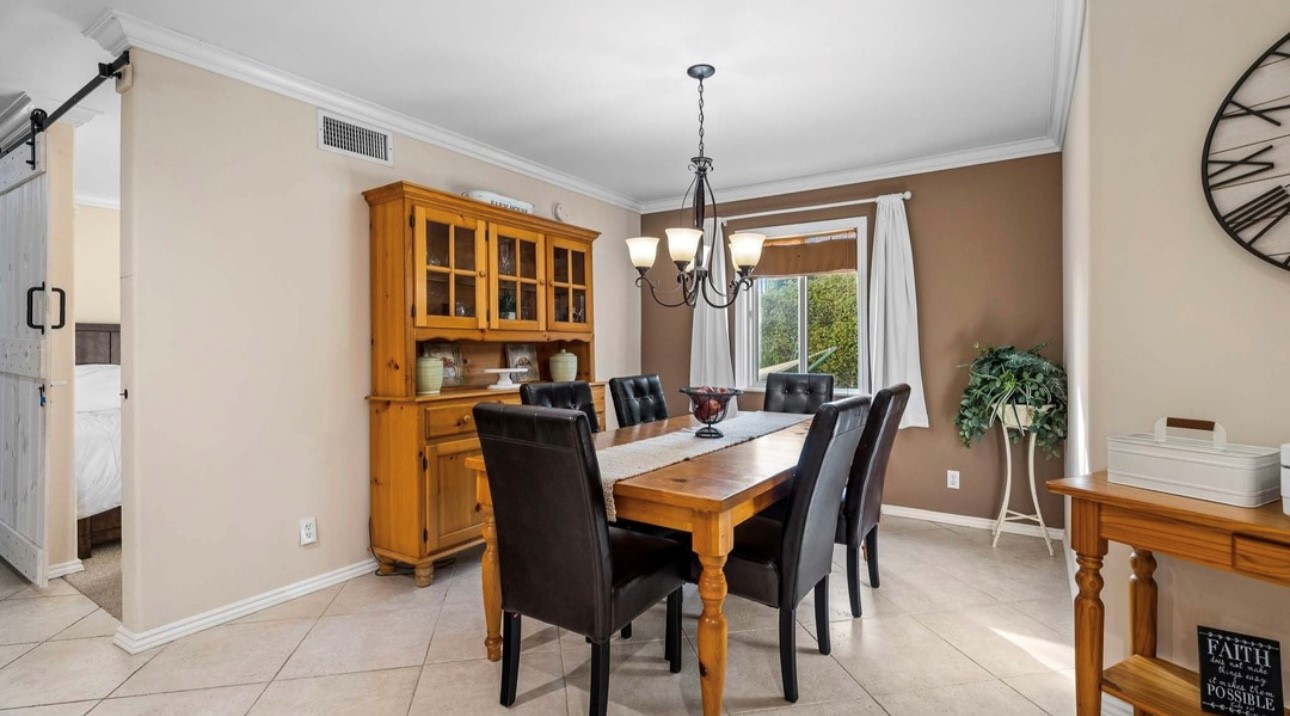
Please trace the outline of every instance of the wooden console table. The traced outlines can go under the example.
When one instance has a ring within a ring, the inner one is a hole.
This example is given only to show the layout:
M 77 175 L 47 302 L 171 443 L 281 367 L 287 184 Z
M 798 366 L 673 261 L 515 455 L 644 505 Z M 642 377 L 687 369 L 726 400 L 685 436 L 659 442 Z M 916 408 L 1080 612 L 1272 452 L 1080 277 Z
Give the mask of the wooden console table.
M 1255 509 L 1245 509 L 1109 483 L 1104 472 L 1088 477 L 1049 481 L 1049 490 L 1072 498 L 1071 533 L 1079 567 L 1076 577 L 1079 593 L 1075 600 L 1076 700 L 1078 716 L 1098 716 L 1101 712 L 1102 691 L 1132 704 L 1137 715 L 1156 714 L 1174 716 L 1201 715 L 1198 674 L 1157 657 L 1157 586 L 1153 577 L 1156 567 L 1154 552 L 1290 587 L 1290 517 L 1283 514 L 1280 501 Z M 1130 611 L 1132 656 L 1103 671 L 1104 605 L 1099 597 L 1104 583 L 1100 573 L 1109 540 L 1131 546 Z

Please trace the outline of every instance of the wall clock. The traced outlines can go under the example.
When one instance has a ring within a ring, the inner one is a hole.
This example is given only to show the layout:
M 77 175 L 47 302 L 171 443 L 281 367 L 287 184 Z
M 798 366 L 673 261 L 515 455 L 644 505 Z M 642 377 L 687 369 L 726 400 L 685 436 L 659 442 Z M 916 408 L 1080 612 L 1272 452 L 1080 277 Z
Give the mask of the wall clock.
M 1203 149 L 1202 180 L 1209 208 L 1227 234 L 1240 245 L 1266 261 L 1290 271 L 1290 37 L 1289 33 L 1266 51 L 1242 75 L 1221 104 L 1211 124 Z

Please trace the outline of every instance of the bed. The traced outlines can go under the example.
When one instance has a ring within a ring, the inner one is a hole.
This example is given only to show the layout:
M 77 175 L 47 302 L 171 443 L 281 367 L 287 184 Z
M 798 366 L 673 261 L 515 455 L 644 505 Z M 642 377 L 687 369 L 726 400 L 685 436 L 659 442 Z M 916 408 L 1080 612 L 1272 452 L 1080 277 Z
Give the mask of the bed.
M 81 324 L 76 325 L 75 458 L 77 486 L 78 559 L 91 558 L 94 545 L 121 540 L 121 485 L 120 330 L 117 324 Z

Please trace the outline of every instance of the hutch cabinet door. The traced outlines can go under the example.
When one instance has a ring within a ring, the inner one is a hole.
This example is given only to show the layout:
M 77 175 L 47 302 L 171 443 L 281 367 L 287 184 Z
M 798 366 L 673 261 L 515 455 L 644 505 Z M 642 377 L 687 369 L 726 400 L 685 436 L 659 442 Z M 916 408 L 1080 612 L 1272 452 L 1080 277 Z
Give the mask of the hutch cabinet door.
M 544 330 L 546 321 L 545 308 L 545 257 L 544 236 L 539 233 L 490 223 L 490 267 L 492 292 L 490 310 L 489 327 L 495 329 L 530 330 Z
M 433 498 L 429 506 L 430 512 L 431 532 L 437 536 L 437 548 L 441 549 L 482 536 L 483 513 L 477 510 L 475 474 L 465 466 L 465 459 L 482 454 L 478 438 L 472 438 L 442 442 L 428 446 L 429 464 Z
M 485 222 L 465 215 L 418 206 L 414 208 L 415 324 L 420 327 L 479 329 L 486 327 L 485 236 Z
M 588 332 L 592 331 L 591 244 L 555 237 L 548 237 L 549 255 L 549 329 L 554 330 Z

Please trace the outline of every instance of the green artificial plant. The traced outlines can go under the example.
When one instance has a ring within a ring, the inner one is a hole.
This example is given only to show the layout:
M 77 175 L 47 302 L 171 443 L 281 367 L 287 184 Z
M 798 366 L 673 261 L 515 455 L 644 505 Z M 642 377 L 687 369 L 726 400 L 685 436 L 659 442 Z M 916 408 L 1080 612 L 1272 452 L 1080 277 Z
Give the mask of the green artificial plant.
M 1030 406 L 1035 409 L 1029 431 L 1035 433 L 1037 445 L 1049 456 L 1060 455 L 1060 443 L 1066 438 L 1067 420 L 1067 378 L 1064 368 L 1039 354 L 1045 343 L 1025 352 L 1012 346 L 983 346 L 976 344 L 977 356 L 968 367 L 969 377 L 955 421 L 962 443 L 968 448 L 985 434 L 999 418 L 999 409 L 1010 410 L 1009 406 Z M 1015 443 L 1020 437 L 1020 431 L 1008 430 L 1009 437 Z

